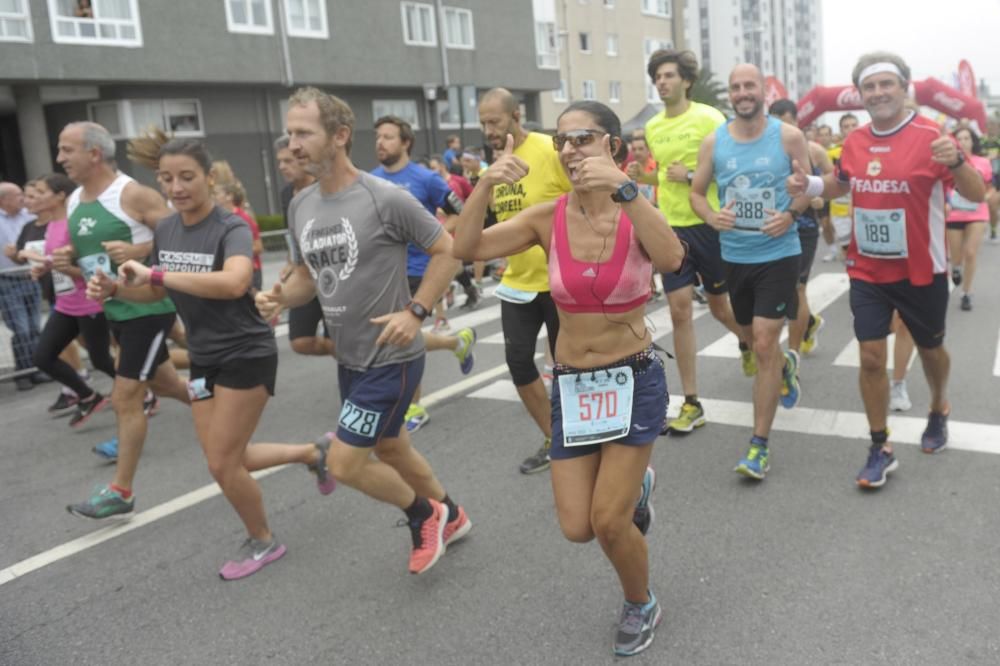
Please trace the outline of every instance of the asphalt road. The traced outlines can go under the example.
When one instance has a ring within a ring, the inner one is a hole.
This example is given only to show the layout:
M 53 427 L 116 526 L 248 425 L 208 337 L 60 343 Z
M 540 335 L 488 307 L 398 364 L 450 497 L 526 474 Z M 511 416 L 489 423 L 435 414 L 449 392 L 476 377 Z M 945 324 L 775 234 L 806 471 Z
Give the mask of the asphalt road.
M 110 409 L 77 433 L 44 413 L 56 390 L 47 386 L 21 395 L 0 384 L 0 665 L 66 664 L 598 664 L 614 662 L 609 648 L 621 601 L 617 580 L 596 544 L 574 545 L 560 537 L 547 475 L 521 476 L 516 464 L 539 445 L 539 434 L 512 395 L 503 363 L 498 304 L 492 297 L 473 315 L 481 339 L 471 380 L 464 381 L 453 358 L 439 352 L 429 359 L 423 391 L 433 398 L 430 423 L 414 436 L 449 491 L 469 512 L 474 531 L 423 577 L 406 574 L 409 531 L 394 528 L 400 513 L 345 487 L 322 498 L 304 469 L 284 469 L 261 480 L 272 527 L 289 549 L 286 557 L 243 582 L 222 582 L 216 569 L 244 538 L 236 515 L 213 489 L 185 407 L 168 403 L 154 419 L 137 479 L 136 519 L 109 528 L 71 517 L 63 508 L 110 478 L 111 470 L 90 454 L 90 447 L 114 433 Z M 649 537 L 653 586 L 666 612 L 654 644 L 635 664 L 1000 664 L 997 499 L 1000 468 L 995 365 L 1000 317 L 999 246 L 983 246 L 975 311 L 965 314 L 952 298 L 947 343 L 952 353 L 953 449 L 932 458 L 905 444 L 898 446 L 900 469 L 879 493 L 861 493 L 852 482 L 866 455 L 865 429 L 850 350 L 852 334 L 846 294 L 835 289 L 841 265 L 816 263 L 830 301 L 819 350 L 803 362 L 801 407 L 780 415 L 772 441 L 772 470 L 764 484 L 749 483 L 732 472 L 749 439 L 750 383 L 732 356 L 699 355 L 699 381 L 710 424 L 689 436 L 660 438 L 655 448 L 657 521 Z M 333 362 L 295 356 L 282 338 L 278 390 L 268 406 L 255 441 L 308 441 L 334 425 L 339 406 Z M 918 360 L 910 373 L 911 413 L 889 421 L 900 432 L 920 428 L 929 398 Z M 698 350 L 707 350 L 725 331 L 708 314 L 697 319 Z M 667 364 L 672 394 L 680 392 L 675 365 Z M 667 322 L 662 300 L 654 306 L 653 321 Z

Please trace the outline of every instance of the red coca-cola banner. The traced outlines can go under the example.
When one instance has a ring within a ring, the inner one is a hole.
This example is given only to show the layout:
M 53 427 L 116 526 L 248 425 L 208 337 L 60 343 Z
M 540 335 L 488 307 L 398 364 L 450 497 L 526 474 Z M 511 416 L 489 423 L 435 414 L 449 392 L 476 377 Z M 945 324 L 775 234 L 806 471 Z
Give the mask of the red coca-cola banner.
M 917 103 L 933 108 L 956 119 L 966 118 L 976 121 L 981 129 L 986 127 L 986 111 L 982 102 L 955 89 L 934 78 L 912 83 L 914 97 Z M 806 94 L 798 103 L 798 124 L 803 128 L 817 119 L 822 113 L 863 109 L 859 92 L 854 86 L 818 86 Z
M 960 61 L 958 68 L 958 90 L 968 97 L 977 98 L 977 91 L 976 80 L 971 65 L 966 59 Z
M 775 101 L 788 98 L 787 90 L 780 80 L 773 76 L 767 76 L 765 80 L 765 98 L 766 104 L 769 108 Z

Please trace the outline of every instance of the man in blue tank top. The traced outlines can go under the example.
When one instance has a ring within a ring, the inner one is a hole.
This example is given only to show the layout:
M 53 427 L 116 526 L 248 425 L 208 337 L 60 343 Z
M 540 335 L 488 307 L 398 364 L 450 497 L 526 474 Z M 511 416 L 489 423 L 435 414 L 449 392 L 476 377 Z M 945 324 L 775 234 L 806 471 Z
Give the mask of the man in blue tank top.
M 795 407 L 799 399 L 798 354 L 793 351 L 782 354 L 779 342 L 785 319 L 797 316 L 797 290 L 801 249 L 795 221 L 811 204 L 807 195 L 792 199 L 785 188 L 785 180 L 791 172 L 793 159 L 803 165 L 809 164 L 808 146 L 801 131 L 764 114 L 764 77 L 756 65 L 738 64 L 729 76 L 729 96 L 736 116 L 703 139 L 690 192 L 693 211 L 718 231 L 732 308 L 736 320 L 757 357 L 758 370 L 754 386 L 754 427 L 748 452 L 734 470 L 753 479 L 762 480 L 769 468 L 768 438 L 779 398 L 785 408 Z M 713 180 L 718 185 L 720 211 L 713 211 L 705 194 Z

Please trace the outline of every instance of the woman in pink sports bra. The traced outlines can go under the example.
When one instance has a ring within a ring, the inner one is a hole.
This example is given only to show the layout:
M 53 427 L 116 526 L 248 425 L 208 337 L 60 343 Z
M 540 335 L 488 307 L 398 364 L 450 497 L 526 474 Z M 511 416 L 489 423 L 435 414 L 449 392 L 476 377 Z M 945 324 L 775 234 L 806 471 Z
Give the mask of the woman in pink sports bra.
M 518 182 L 527 172 L 527 165 L 512 153 L 513 139 L 509 135 L 506 149 L 483 174 L 460 215 L 452 252 L 462 260 L 488 260 L 521 252 L 537 244 L 548 254 L 551 295 L 558 308 L 560 324 L 552 396 L 552 481 L 560 527 L 568 540 L 582 544 L 596 538 L 618 574 L 625 600 L 614 644 L 615 655 L 632 655 L 648 647 L 662 613 L 649 585 L 646 533 L 653 520 L 649 498 L 656 476 L 649 464 L 654 439 L 659 435 L 667 408 L 667 388 L 662 361 L 652 352 L 652 337 L 645 323 L 645 309 L 652 271 L 668 272 L 680 269 L 686 251 L 662 215 L 615 164 L 613 154 L 623 150 L 620 120 L 607 106 L 590 100 L 573 103 L 560 115 L 554 145 L 574 190 L 557 200 L 532 206 L 509 220 L 483 231 L 483 222 L 493 186 Z

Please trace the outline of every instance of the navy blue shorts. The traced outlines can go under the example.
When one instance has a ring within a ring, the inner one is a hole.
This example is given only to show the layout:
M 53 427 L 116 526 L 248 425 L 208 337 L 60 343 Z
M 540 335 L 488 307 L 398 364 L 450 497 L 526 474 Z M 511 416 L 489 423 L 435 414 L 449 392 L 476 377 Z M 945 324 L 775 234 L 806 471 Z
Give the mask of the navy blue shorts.
M 659 434 L 663 426 L 669 399 L 664 365 L 661 359 L 650 348 L 640 353 L 600 368 L 577 369 L 557 363 L 553 371 L 554 377 L 552 384 L 552 438 L 550 456 L 553 460 L 576 458 L 599 452 L 604 444 L 641 445 L 651 444 Z M 634 375 L 634 388 L 630 432 L 622 438 L 603 443 L 565 447 L 564 442 L 560 394 L 558 376 L 579 373 L 586 373 L 624 365 L 632 367 Z
M 949 294 L 946 274 L 935 274 L 931 284 L 926 286 L 914 286 L 908 280 L 884 284 L 872 283 L 856 279 L 850 281 L 850 305 L 854 320 L 855 336 L 860 341 L 885 339 L 889 334 L 893 310 L 898 311 L 903 322 L 910 331 L 917 346 L 928 349 L 939 347 L 944 342 L 945 324 Z
M 397 437 L 403 424 L 405 413 L 421 380 L 424 368 L 425 356 L 407 362 L 383 366 L 360 371 L 338 366 L 338 381 L 342 404 L 336 435 L 338 439 L 353 446 L 364 447 L 374 447 L 380 439 Z
M 726 292 L 726 277 L 723 265 L 718 231 L 704 223 L 691 226 L 673 228 L 678 238 L 688 244 L 688 253 L 679 274 L 667 273 L 662 275 L 664 291 L 668 293 L 696 283 L 697 278 L 696 273 L 700 275 L 705 291 L 711 294 L 721 294 Z

